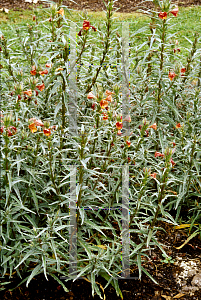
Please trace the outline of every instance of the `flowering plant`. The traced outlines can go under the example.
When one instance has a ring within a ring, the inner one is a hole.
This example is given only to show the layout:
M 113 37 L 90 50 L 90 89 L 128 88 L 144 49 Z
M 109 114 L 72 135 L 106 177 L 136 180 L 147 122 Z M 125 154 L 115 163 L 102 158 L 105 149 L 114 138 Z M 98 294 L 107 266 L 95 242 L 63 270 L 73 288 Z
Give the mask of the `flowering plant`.
M 138 268 L 140 278 L 142 271 L 148 274 L 141 264 L 148 259 L 151 248 L 160 246 L 156 239 L 159 221 L 177 224 L 181 208 L 185 205 L 192 209 L 192 220 L 199 218 L 200 161 L 201 75 L 200 52 L 200 37 L 195 33 L 188 56 L 184 57 L 182 44 L 174 51 L 178 41 L 170 44 L 168 38 L 169 23 L 177 18 L 178 10 L 169 0 L 155 1 L 155 10 L 149 12 L 150 22 L 144 29 L 145 40 L 139 42 L 135 31 L 130 32 L 130 44 L 127 24 L 116 24 L 113 15 L 114 2 L 109 0 L 106 6 L 106 21 L 98 24 L 85 13 L 79 20 L 78 30 L 61 5 L 53 5 L 47 10 L 48 19 L 40 23 L 39 17 L 33 19 L 33 24 L 26 28 L 16 30 L 15 46 L 5 32 L 2 36 L 0 47 L 3 60 L 2 77 L 6 83 L 2 87 L 2 104 L 0 136 L 2 143 L 1 169 L 2 183 L 0 204 L 1 224 L 1 264 L 3 268 L 3 275 L 15 269 L 19 275 L 29 267 L 34 269 L 27 279 L 27 285 L 34 276 L 40 273 L 51 275 L 60 282 L 56 275 L 64 276 L 69 280 L 85 275 L 92 284 L 92 293 L 96 293 L 102 298 L 101 292 L 95 278 L 100 275 L 112 283 L 118 295 L 122 296 L 117 280 L 122 270 L 123 224 L 123 207 L 127 209 L 127 225 L 140 236 L 130 243 L 129 262 Z M 73 262 L 71 249 L 74 244 L 72 240 L 77 238 L 77 270 L 67 267 Z M 176 220 L 171 214 L 173 209 L 177 210 Z M 122 68 L 118 68 L 121 57 Z M 127 58 L 131 64 L 128 70 Z M 129 198 L 129 203 L 121 203 Z M 119 34 L 122 30 L 122 40 Z M 70 52 L 68 42 L 70 37 Z M 126 278 L 128 274 L 123 270 Z

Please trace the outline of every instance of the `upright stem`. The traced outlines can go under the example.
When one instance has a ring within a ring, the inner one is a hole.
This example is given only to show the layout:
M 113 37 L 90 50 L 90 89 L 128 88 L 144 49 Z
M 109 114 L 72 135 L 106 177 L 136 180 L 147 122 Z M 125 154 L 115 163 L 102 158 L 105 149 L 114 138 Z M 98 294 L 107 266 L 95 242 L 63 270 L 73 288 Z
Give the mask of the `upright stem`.
M 113 6 L 112 8 L 113 1 L 110 1 L 108 9 L 107 19 L 108 17 L 107 24 L 107 33 L 105 45 L 105 50 L 104 48 L 102 59 L 100 61 L 100 66 L 97 70 L 95 75 L 92 80 L 92 83 L 89 85 L 88 86 L 85 93 L 87 94 L 87 93 L 91 91 L 92 86 L 94 85 L 96 81 L 103 64 L 104 61 L 107 53 L 109 49 L 110 43 L 111 24 L 111 20 L 112 12 Z
M 158 86 L 158 90 L 157 107 L 156 121 L 157 125 L 158 125 L 160 109 L 161 104 L 161 100 L 162 80 L 162 74 L 164 62 L 164 54 L 165 36 L 165 31 L 166 19 L 163 20 L 162 33 L 161 41 L 162 41 L 160 56 L 160 75 Z M 160 149 L 159 148 L 158 144 L 159 136 L 159 132 L 157 128 L 156 133 L 156 150 Z

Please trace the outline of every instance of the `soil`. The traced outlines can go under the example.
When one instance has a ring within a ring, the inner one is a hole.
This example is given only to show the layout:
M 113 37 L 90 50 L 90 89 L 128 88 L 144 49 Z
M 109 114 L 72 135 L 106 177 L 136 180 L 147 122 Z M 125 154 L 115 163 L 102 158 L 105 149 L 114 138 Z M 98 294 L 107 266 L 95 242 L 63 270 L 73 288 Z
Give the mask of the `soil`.
M 72 3 L 71 0 L 64 0 L 62 5 L 66 5 L 69 9 L 84 10 L 101 11 L 106 8 L 105 7 L 102 0 L 74 0 Z M 118 12 L 127 13 L 131 13 L 135 11 L 140 7 L 142 8 L 142 1 L 140 0 L 117 0 L 115 3 L 115 8 L 119 8 Z M 0 0 L 0 8 L 4 8 L 17 10 L 32 9 L 33 5 L 29 3 L 24 0 Z M 201 0 L 185 0 L 181 1 L 174 0 L 172 1 L 178 4 L 178 6 L 188 6 L 201 5 Z M 148 1 L 143 3 L 143 7 L 151 7 L 152 5 L 151 1 Z M 44 2 L 40 1 L 39 0 L 37 4 L 33 4 L 37 6 L 41 4 L 45 7 L 45 6 Z M 55 0 L 56 3 L 59 0 Z
M 175 226 L 162 222 L 158 226 L 165 228 L 166 232 L 158 231 L 157 236 L 158 241 L 162 244 L 165 251 L 174 261 L 171 263 L 165 263 L 160 250 L 156 248 L 152 251 L 148 261 L 143 262 L 143 266 L 152 276 L 158 282 L 158 286 L 147 276 L 143 272 L 141 282 L 139 279 L 138 271 L 136 266 L 131 266 L 130 271 L 130 275 L 134 279 L 120 279 L 118 282 L 123 295 L 123 300 L 165 300 L 172 300 L 176 299 L 187 300 L 201 300 L 201 240 L 199 236 L 192 239 L 184 246 L 180 249 L 175 249 L 186 241 L 188 237 L 186 229 L 174 229 Z M 14 274 L 10 279 L 8 274 L 0 280 L 1 284 L 10 280 L 11 284 L 1 286 L 6 289 L 0 292 L 0 299 L 9 300 L 61 300 L 100 300 L 99 296 L 95 295 L 93 299 L 91 292 L 91 284 L 85 279 L 80 279 L 73 282 L 72 281 L 66 282 L 62 280 L 69 292 L 65 292 L 62 287 L 50 275 L 47 282 L 43 274 L 36 276 L 29 284 L 28 289 L 25 283 L 13 290 L 22 280 Z M 110 286 L 105 289 L 104 293 L 107 300 L 122 300 L 117 296 L 114 287 Z M 107 283 L 101 276 L 95 280 L 104 287 Z M 131 239 L 136 241 L 137 237 L 131 235 Z M 24 278 L 30 274 L 24 274 Z

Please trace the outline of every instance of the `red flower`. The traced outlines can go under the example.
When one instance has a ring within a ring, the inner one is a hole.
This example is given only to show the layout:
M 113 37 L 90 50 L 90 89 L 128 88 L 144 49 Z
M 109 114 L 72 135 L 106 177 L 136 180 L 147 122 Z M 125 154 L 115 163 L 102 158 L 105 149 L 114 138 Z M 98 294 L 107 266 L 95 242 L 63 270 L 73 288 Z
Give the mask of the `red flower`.
M 43 91 L 45 87 L 44 83 L 42 83 L 41 85 L 35 86 L 41 91 Z
M 186 72 L 186 68 L 181 68 L 181 72 L 182 74 Z
M 47 136 L 49 136 L 51 134 L 51 130 L 49 129 L 43 129 L 44 134 Z
M 35 21 L 36 20 L 36 16 L 34 14 L 33 16 L 33 21 Z
M 170 161 L 173 167 L 176 165 L 176 164 L 171 157 Z
M 85 20 L 83 22 L 83 30 L 88 30 L 91 26 L 89 21 Z
M 18 100 L 21 100 L 21 97 L 18 93 Z
M 95 103 L 92 103 L 91 107 L 94 111 L 96 104 Z
M 181 124 L 179 123 L 177 123 L 176 128 L 180 128 L 181 126 Z
M 168 76 L 171 81 L 173 80 L 176 75 L 174 71 L 170 71 L 172 72 L 169 72 Z
M 38 92 L 39 91 L 35 90 L 36 96 L 38 96 Z
M 116 127 L 118 130 L 122 129 L 122 122 L 116 122 Z
M 128 146 L 129 148 L 131 144 L 131 142 L 130 141 L 126 140 L 126 142 Z
M 13 135 L 12 132 L 8 129 L 7 128 L 8 136 L 12 136 Z
M 11 135 L 16 134 L 17 130 L 16 127 L 12 126 L 11 126 L 7 129 L 8 135 L 9 136 L 13 136 Z
M 158 14 L 159 18 L 164 19 L 168 18 L 167 17 L 167 12 L 161 12 Z
M 172 13 L 176 18 L 179 10 L 178 7 L 174 8 L 170 13 Z
M 5 125 L 4 127 L 3 125 L 0 129 L 0 133 L 3 133 Z
M 153 173 L 149 175 L 154 178 L 155 179 L 156 179 L 157 173 Z
M 47 63 L 46 66 L 46 67 L 51 68 L 52 64 L 51 63 Z
M 39 74 L 42 75 L 48 74 L 48 70 L 46 69 L 42 71 L 39 71 Z
M 84 20 L 83 23 L 83 30 L 87 30 L 91 27 L 94 31 L 98 31 L 97 30 L 94 26 L 90 25 L 90 22 L 86 20 Z
M 34 66 L 32 66 L 32 70 L 30 71 L 31 75 L 35 76 L 37 72 L 36 71 L 36 67 Z
M 165 155 L 161 153 L 156 151 L 155 153 L 155 157 L 164 157 Z
M 105 113 L 104 112 L 103 119 L 103 120 L 107 120 L 108 119 L 108 115 Z

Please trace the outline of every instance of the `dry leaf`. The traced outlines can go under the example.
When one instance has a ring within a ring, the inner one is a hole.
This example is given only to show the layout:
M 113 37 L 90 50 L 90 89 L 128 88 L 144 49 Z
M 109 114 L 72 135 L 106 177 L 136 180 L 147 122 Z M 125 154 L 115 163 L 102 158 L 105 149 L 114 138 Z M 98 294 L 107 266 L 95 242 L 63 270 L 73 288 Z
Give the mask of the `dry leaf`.
M 172 298 L 174 299 L 178 299 L 186 295 L 182 293 L 180 293 L 176 295 Z
M 167 300 L 172 300 L 172 297 L 171 296 L 161 295 L 161 296 Z

